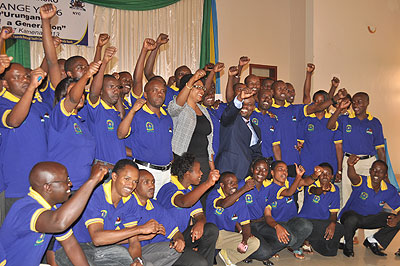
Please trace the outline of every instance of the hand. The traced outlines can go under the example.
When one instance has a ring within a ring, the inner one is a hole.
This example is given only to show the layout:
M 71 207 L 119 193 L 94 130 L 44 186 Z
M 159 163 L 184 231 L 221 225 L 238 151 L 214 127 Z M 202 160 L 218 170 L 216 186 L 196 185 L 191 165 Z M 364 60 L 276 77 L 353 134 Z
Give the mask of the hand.
M 13 59 L 13 57 L 9 57 L 9 56 L 5 54 L 1 54 L 0 57 L 0 74 L 2 74 L 5 70 L 5 69 L 9 67 L 10 64 Z
M 333 238 L 335 230 L 336 223 L 331 222 L 327 227 L 325 233 L 324 238 L 327 240 L 329 240 Z
M 103 163 L 99 162 L 98 162 L 92 166 L 91 170 L 91 174 L 89 178 L 90 179 L 95 180 L 97 184 L 98 183 L 102 180 L 103 180 L 104 176 L 108 173 L 108 169 Z
M 343 98 L 345 99 L 339 99 L 338 102 L 338 108 L 341 110 L 347 110 L 347 109 L 350 105 L 351 103 L 349 99 L 347 98 Z
M 219 98 L 217 101 L 216 99 L 213 105 L 214 109 L 218 109 L 221 102 L 221 101 Z
M 97 46 L 98 47 L 100 48 L 107 44 L 109 42 L 110 36 L 106 33 L 101 33 L 99 36 Z
M 146 100 L 142 98 L 138 98 L 140 99 L 137 99 L 132 108 L 135 112 L 136 112 L 141 109 L 146 102 Z
M 175 76 L 170 76 L 172 77 L 169 77 L 167 84 L 169 87 L 173 85 L 175 82 L 176 81 Z
M 294 146 L 295 149 L 300 152 L 303 147 L 304 143 L 299 141 L 298 140 L 297 145 Z
M 354 154 L 351 154 L 347 161 L 347 164 L 350 166 L 354 166 L 360 159 L 361 158 Z
M 345 88 L 341 88 L 343 89 L 340 89 L 336 95 L 333 97 L 336 97 L 336 100 L 342 99 L 346 97 L 347 95 L 347 90 Z
M 340 82 L 339 78 L 335 77 L 333 77 L 331 81 L 332 87 L 337 88 L 339 86 Z
M 204 226 L 202 223 L 196 222 L 192 228 L 191 231 L 192 242 L 193 242 L 201 238 L 203 234 Z
M 140 233 L 143 234 L 161 234 L 165 235 L 165 229 L 163 225 L 158 223 L 156 220 L 152 219 L 140 226 L 141 228 Z
M 249 63 L 250 62 L 250 58 L 246 56 L 242 56 L 241 58 L 240 56 L 239 62 L 239 66 L 243 66 Z
M 160 34 L 157 39 L 156 42 L 159 46 L 160 45 L 168 43 L 169 39 L 169 36 L 167 34 L 161 33 Z
M 113 74 L 112 72 L 112 76 L 118 80 L 119 80 L 120 76 L 118 72 L 114 72 Z
M 218 181 L 220 177 L 219 170 L 213 169 L 215 170 L 211 170 L 208 177 L 207 182 L 208 182 L 210 186 L 212 186 Z
M 213 70 L 215 73 L 221 72 L 225 67 L 224 64 L 225 63 L 219 62 L 218 63 L 214 65 Z
M 307 66 L 307 73 L 308 73 L 312 74 L 315 69 L 315 65 L 311 63 L 308 63 Z
M 102 61 L 97 61 L 99 62 L 94 62 L 90 63 L 90 64 L 86 73 L 87 78 L 90 78 L 97 73 L 102 63 Z
M 305 171 L 304 167 L 301 165 L 297 165 L 295 162 L 296 170 L 296 175 L 300 177 L 302 177 L 304 175 Z
M 200 79 L 206 75 L 206 72 L 202 69 L 198 69 L 192 77 L 191 79 L 193 79 L 193 83 Z
M 387 225 L 390 227 L 395 227 L 397 225 L 398 221 L 398 220 L 397 216 L 392 214 L 393 215 L 389 215 L 387 219 Z
M 61 43 L 61 38 L 60 38 L 56 36 L 52 36 L 53 42 L 55 48 L 59 47 L 59 46 Z
M 177 239 L 170 242 L 170 248 L 174 248 L 177 252 L 182 253 L 185 247 L 185 241 L 182 239 Z
M 254 91 L 246 87 L 242 91 L 241 89 L 239 96 L 238 94 L 238 99 L 239 101 L 243 101 L 243 100 L 251 97 L 257 92 L 255 91 Z
M 55 5 L 53 4 L 45 4 L 41 7 L 40 8 L 40 15 L 43 21 L 44 20 L 49 20 L 55 16 L 56 14 L 57 9 Z
M 43 81 L 47 74 L 44 70 L 39 67 L 33 70 L 32 70 L 30 74 L 31 78 L 30 84 L 28 89 L 35 90 Z
M 12 27 L 7 26 L 3 26 L 0 33 L 0 38 L 4 40 L 6 40 L 13 36 L 14 30 L 12 28 Z
M 335 183 L 340 183 L 342 180 L 342 174 L 338 172 L 339 173 L 336 173 L 335 179 Z
M 245 183 L 244 188 L 246 192 L 251 190 L 254 189 L 255 185 L 255 182 L 253 178 L 248 179 Z
M 156 47 L 156 41 L 154 41 L 154 40 L 150 38 L 146 38 L 143 43 L 143 49 L 145 49 L 147 51 L 151 51 L 155 49 Z
M 137 260 L 136 260 L 129 266 L 145 266 Z
M 247 241 L 243 240 L 244 241 L 240 242 L 237 248 L 237 250 L 238 252 L 243 254 L 246 253 L 246 252 L 248 248 L 248 246 Z
M 231 76 L 237 76 L 238 74 L 238 67 L 236 66 L 231 66 L 228 71 L 228 75 Z
M 205 65 L 203 69 L 207 72 L 208 72 L 212 71 L 215 65 L 213 63 L 209 63 Z
M 331 189 L 332 184 L 331 182 L 327 182 L 323 184 L 321 184 L 322 191 L 325 192 L 329 192 Z
M 316 166 L 315 168 L 314 166 L 314 171 L 312 175 L 312 178 L 315 180 L 317 180 L 322 173 L 323 173 L 324 169 L 320 166 Z
M 107 47 L 104 54 L 103 59 L 103 63 L 107 64 L 114 56 L 116 54 L 117 50 L 117 48 L 112 46 L 111 47 Z
M 289 239 L 290 234 L 287 231 L 284 227 L 279 224 L 278 223 L 275 227 L 276 232 L 279 242 L 286 244 L 288 244 L 290 240 Z

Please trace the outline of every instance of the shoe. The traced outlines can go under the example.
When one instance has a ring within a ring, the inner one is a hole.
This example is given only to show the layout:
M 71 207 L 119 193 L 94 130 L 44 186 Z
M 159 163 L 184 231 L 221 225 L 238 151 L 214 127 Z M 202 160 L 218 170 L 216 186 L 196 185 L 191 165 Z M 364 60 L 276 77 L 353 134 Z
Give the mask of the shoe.
M 343 253 L 344 255 L 348 257 L 354 257 L 354 253 L 353 249 L 349 249 L 345 247 L 344 246 Z
M 231 262 L 227 255 L 226 251 L 223 249 L 222 248 L 218 254 L 221 259 L 225 264 L 227 266 L 237 266 Z
M 246 264 L 252 263 L 253 260 L 248 258 L 245 259 L 241 262 L 248 263 Z
M 370 249 L 375 255 L 380 256 L 387 256 L 387 254 L 381 251 L 380 248 L 379 248 L 377 243 L 371 243 L 367 240 L 369 239 L 365 239 L 365 242 L 364 240 L 363 244 L 366 248 L 370 248 Z
M 269 266 L 273 266 L 275 264 L 268 259 L 266 260 L 264 260 L 262 261 L 263 265 Z

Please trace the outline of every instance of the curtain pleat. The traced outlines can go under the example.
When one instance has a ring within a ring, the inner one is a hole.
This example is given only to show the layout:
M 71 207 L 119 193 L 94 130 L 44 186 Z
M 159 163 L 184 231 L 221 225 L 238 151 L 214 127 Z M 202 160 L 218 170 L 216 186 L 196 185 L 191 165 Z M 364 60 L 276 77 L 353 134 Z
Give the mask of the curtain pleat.
M 21 39 L 8 39 L 5 44 L 6 50 L 6 54 L 13 57 L 13 61 L 12 62 L 21 64 L 22 65 L 27 68 L 31 68 L 30 47 L 29 41 Z

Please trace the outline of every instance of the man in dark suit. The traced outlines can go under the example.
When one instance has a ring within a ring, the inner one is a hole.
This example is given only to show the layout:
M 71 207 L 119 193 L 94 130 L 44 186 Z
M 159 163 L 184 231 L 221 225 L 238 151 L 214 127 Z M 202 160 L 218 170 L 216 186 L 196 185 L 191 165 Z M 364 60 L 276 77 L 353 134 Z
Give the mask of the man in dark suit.
M 238 180 L 244 179 L 248 173 L 249 167 L 253 159 L 262 156 L 261 149 L 261 131 L 259 127 L 250 121 L 250 117 L 255 108 L 254 92 L 250 90 L 243 84 L 237 84 L 237 90 L 241 92 L 228 105 L 224 111 L 221 118 L 220 139 L 220 150 L 215 160 L 216 168 L 222 172 L 228 171 L 233 172 L 237 176 Z

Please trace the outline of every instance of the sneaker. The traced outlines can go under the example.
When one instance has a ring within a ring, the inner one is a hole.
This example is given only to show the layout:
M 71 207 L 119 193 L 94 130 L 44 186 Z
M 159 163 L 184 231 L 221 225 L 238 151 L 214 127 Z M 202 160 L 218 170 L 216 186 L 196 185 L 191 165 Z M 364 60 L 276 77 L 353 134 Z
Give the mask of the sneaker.
M 226 266 L 236 266 L 236 264 L 233 264 L 230 260 L 227 255 L 226 250 L 223 249 L 222 248 L 218 254 L 222 261 L 224 262 Z

